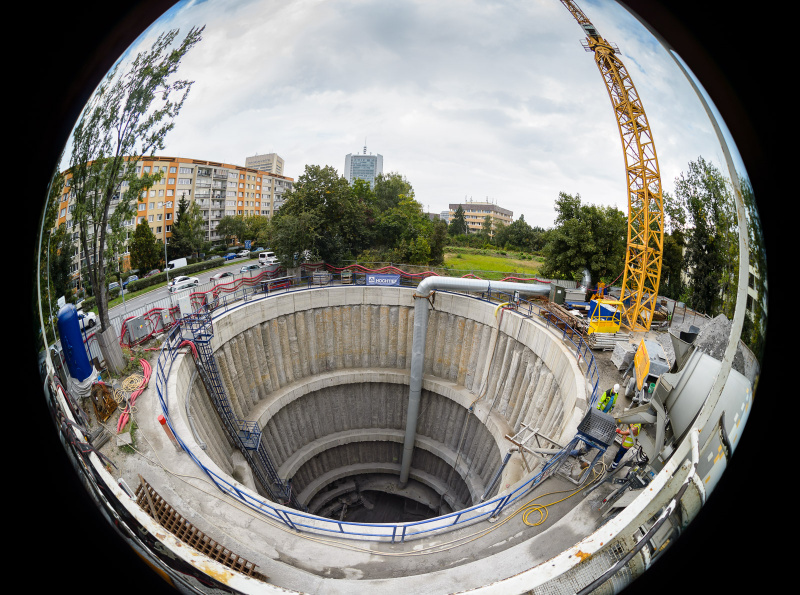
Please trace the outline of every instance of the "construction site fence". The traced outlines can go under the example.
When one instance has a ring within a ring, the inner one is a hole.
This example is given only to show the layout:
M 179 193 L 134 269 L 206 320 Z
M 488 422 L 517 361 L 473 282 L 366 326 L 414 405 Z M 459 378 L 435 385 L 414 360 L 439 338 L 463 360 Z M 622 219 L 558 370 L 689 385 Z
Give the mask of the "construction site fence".
M 502 495 L 468 508 L 439 517 L 418 522 L 389 524 L 349 523 L 320 517 L 289 508 L 283 507 L 244 491 L 204 465 L 184 442 L 172 422 L 168 406 L 167 381 L 175 358 L 180 353 L 185 339 L 191 340 L 191 336 L 183 337 L 181 324 L 175 324 L 166 334 L 155 366 L 156 386 L 162 412 L 170 429 L 181 447 L 193 460 L 208 478 L 222 491 L 256 511 L 284 524 L 292 530 L 335 535 L 349 538 L 397 542 L 435 532 L 447 531 L 461 526 L 496 517 L 508 506 L 516 502 L 558 467 L 566 451 L 553 456 L 539 471 L 508 494 Z M 260 287 L 252 286 L 239 289 L 235 294 L 220 295 L 212 302 L 195 299 L 212 312 L 212 320 L 223 313 L 253 301 L 267 299 L 281 293 L 308 289 L 315 286 L 313 277 L 288 277 L 272 279 Z M 595 378 L 591 402 L 596 401 L 599 376 L 594 358 L 584 343 L 577 345 L 566 337 L 576 347 L 576 356 L 587 364 L 587 377 Z M 520 299 L 504 308 L 535 320 L 539 317 L 535 303 Z M 492 303 L 512 301 L 514 297 L 500 292 L 463 294 Z M 335 290 L 346 290 L 347 286 L 336 283 Z M 269 285 L 277 286 L 270 292 Z

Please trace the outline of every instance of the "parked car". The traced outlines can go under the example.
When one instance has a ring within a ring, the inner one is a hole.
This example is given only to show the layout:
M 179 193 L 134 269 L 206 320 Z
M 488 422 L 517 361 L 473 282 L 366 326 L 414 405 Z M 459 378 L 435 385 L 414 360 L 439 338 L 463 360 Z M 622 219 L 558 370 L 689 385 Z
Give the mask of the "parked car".
M 248 265 L 243 265 L 240 269 L 240 273 L 248 272 L 249 271 L 253 270 L 257 270 L 261 268 L 259 264 L 252 264 Z
M 234 253 L 228 253 L 223 257 L 226 261 L 235 259 L 238 256 Z
M 127 288 L 127 285 L 131 282 L 138 280 L 140 278 L 136 275 L 131 275 L 122 283 L 123 288 Z
M 262 252 L 266 249 L 262 247 L 259 247 L 252 249 L 251 252 L 256 253 Z
M 145 278 L 148 278 L 155 275 L 160 273 L 161 272 L 159 269 L 155 269 L 150 271 L 145 275 Z
M 90 329 L 94 327 L 97 323 L 97 317 L 95 313 L 91 312 L 85 313 L 79 310 L 77 313 L 80 324 L 82 330 L 86 329 Z
M 245 250 L 240 251 L 237 255 L 237 257 L 242 258 L 249 258 L 250 256 L 250 251 L 245 249 Z
M 224 258 L 223 257 L 219 255 L 213 255 L 208 258 L 205 260 L 209 261 L 216 260 Z
M 109 284 L 108 288 L 108 292 L 110 293 L 114 290 L 116 289 L 120 291 L 120 293 L 123 293 L 123 289 L 118 282 L 113 282 Z
M 169 287 L 169 292 L 173 294 L 182 292 L 186 290 L 190 289 L 199 285 L 199 279 L 193 277 L 189 277 L 184 280 L 177 283 Z

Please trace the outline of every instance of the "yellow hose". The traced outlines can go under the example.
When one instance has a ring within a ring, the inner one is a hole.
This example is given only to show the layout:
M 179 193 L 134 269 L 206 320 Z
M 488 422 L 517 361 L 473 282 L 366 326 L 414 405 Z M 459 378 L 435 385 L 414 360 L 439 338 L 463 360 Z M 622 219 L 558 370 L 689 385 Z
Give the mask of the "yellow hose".
M 497 317 L 497 314 L 498 310 L 504 306 L 508 305 L 511 302 L 504 302 L 506 303 L 502 303 L 497 306 L 494 312 L 495 317 Z

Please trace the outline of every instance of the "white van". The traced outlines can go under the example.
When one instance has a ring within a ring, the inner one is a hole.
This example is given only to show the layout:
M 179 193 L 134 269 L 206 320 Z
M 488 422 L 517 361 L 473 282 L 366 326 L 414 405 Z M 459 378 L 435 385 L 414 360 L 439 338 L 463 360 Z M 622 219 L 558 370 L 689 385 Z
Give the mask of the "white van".
M 267 252 L 263 252 L 259 254 L 259 265 L 263 266 L 279 262 L 274 252 L 269 251 Z
M 180 258 L 175 260 L 171 261 L 167 264 L 167 270 L 171 270 L 187 266 L 187 258 Z

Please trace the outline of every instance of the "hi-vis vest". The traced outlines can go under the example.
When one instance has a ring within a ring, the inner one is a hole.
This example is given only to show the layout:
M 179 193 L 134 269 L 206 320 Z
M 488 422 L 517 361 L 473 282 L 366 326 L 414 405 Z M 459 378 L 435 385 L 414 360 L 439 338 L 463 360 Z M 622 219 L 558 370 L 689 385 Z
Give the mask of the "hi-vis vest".
M 617 394 L 613 392 L 613 389 L 609 389 L 603 393 L 598 401 L 597 409 L 605 412 L 609 412 L 613 407 L 617 398 Z
M 638 435 L 641 430 L 641 424 L 630 424 L 629 429 L 631 433 L 625 436 L 622 443 L 622 448 L 629 448 L 633 446 L 635 442 L 634 436 L 638 436 Z

